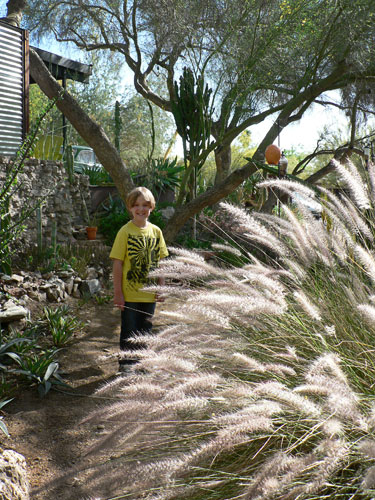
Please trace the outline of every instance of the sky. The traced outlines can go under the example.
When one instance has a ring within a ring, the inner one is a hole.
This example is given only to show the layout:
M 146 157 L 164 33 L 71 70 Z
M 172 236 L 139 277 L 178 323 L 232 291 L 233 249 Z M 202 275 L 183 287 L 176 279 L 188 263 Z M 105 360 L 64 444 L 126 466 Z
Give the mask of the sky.
M 279 139 L 275 140 L 274 143 L 280 146 L 281 149 L 292 149 L 301 150 L 305 152 L 309 152 L 314 150 L 321 131 L 326 127 L 331 130 L 336 130 L 340 127 L 343 131 L 347 129 L 347 119 L 343 112 L 334 107 L 324 107 L 318 104 L 315 104 L 305 112 L 301 120 L 290 125 L 281 131 Z M 269 118 L 260 124 L 250 129 L 252 142 L 256 144 L 260 142 L 276 118 Z M 337 101 L 337 97 L 332 92 L 328 99 Z

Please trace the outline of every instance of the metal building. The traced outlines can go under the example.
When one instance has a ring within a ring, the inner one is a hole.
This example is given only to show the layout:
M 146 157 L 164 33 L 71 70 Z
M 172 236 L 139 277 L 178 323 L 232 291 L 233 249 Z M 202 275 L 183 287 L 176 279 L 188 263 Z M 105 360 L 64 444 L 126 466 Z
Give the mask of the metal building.
M 35 83 L 30 77 L 29 66 L 29 46 L 28 31 L 17 27 L 0 20 L 0 156 L 14 156 L 29 130 L 29 85 Z M 32 47 L 38 54 L 56 80 L 61 80 L 65 89 L 67 79 L 87 83 L 92 71 L 91 65 L 83 64 L 38 48 Z M 67 124 L 63 116 L 63 133 L 65 138 Z
M 14 155 L 17 151 L 28 130 L 28 117 L 29 115 L 28 104 L 29 70 L 28 65 L 28 52 L 29 48 L 28 41 L 28 32 L 4 22 L 0 21 L 0 155 L 8 156 Z

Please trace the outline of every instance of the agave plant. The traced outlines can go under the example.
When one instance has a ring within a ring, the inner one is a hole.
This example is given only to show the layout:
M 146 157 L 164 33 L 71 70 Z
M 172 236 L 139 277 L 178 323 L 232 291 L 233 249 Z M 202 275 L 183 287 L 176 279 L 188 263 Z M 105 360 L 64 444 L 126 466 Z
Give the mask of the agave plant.
M 176 156 L 173 160 L 160 158 L 151 160 L 150 170 L 151 180 L 152 185 L 154 190 L 161 192 L 171 189 L 171 190 L 175 190 L 179 185 L 181 181 L 180 173 L 184 170 L 184 166 L 176 164 L 178 160 Z
M 0 430 L 8 437 L 10 437 L 7 426 L 6 425 L 4 421 L 2 416 L 0 416 Z M 11 399 L 0 400 L 0 410 L 7 404 L 13 400 L 13 398 Z
M 56 359 L 56 355 L 59 350 L 57 349 L 49 349 L 43 352 L 20 357 L 20 356 L 14 358 L 14 359 L 20 367 L 10 370 L 15 374 L 20 375 L 32 382 L 37 384 L 39 393 L 43 398 L 49 391 L 53 384 L 67 386 L 59 374 L 59 365 Z

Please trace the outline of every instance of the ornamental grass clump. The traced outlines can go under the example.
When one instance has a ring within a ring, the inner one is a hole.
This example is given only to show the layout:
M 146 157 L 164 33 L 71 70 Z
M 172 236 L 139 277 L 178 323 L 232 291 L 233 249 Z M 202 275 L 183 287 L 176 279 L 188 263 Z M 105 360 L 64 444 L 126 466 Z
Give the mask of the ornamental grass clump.
M 208 264 L 199 254 L 176 248 L 169 249 L 174 257 L 166 260 L 154 274 L 171 278 L 169 286 L 155 288 L 170 298 L 161 314 L 168 326 L 154 336 L 141 338 L 148 344 L 132 376 L 118 378 L 98 390 L 98 397 L 114 398 L 113 404 L 104 404 L 86 420 L 100 423 L 106 430 L 87 452 L 91 472 L 85 476 L 93 494 L 101 490 L 103 477 L 111 477 L 112 497 L 153 500 L 232 500 L 372 499 L 375 493 L 375 360 L 374 356 L 375 318 L 374 194 L 371 179 L 375 179 L 374 166 L 370 165 L 368 172 L 359 173 L 351 163 L 335 167 L 347 183 L 350 195 L 337 197 L 323 188 L 319 199 L 316 192 L 296 182 L 275 179 L 263 182 L 263 187 L 275 188 L 293 197 L 298 193 L 322 204 L 322 217 L 318 220 L 297 200 L 297 207 L 281 206 L 281 217 L 250 213 L 226 203 L 221 205 L 236 234 L 237 248 L 248 261 L 242 268 Z M 269 257 L 263 261 L 248 250 L 255 245 Z

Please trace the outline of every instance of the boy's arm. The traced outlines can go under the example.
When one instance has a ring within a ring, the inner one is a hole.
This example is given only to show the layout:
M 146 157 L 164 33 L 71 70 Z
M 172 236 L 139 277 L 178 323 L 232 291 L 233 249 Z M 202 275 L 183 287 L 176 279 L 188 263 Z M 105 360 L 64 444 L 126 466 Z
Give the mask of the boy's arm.
M 157 291 L 155 294 L 155 301 L 158 302 L 163 302 L 165 301 L 165 297 L 159 293 Z M 158 277 L 157 280 L 157 284 L 161 286 L 162 286 L 165 284 L 165 280 L 164 277 Z
M 114 296 L 114 303 L 115 307 L 118 307 L 123 310 L 124 308 L 124 298 L 122 289 L 123 267 L 123 261 L 117 259 L 113 259 L 113 274 Z

